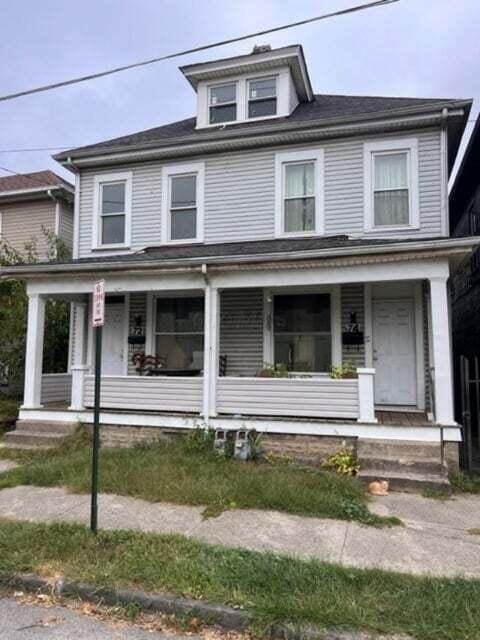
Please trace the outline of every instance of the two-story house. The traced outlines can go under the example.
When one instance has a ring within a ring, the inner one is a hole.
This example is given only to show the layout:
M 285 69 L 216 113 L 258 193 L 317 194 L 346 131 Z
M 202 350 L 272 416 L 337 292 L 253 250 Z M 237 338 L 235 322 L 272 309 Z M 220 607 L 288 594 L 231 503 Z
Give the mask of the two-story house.
M 50 170 L 46 170 L 32 173 L 17 174 L 0 178 L 0 238 L 8 243 L 12 248 L 21 253 L 25 251 L 25 245 L 29 245 L 34 242 L 39 259 L 48 259 L 48 241 L 45 230 L 55 234 L 70 250 L 73 246 L 73 212 L 74 186 Z
M 251 54 L 181 67 L 197 98 L 196 117 L 58 154 L 55 159 L 76 174 L 74 241 L 74 258 L 70 263 L 16 268 L 15 273 L 26 279 L 29 298 L 28 342 L 24 401 L 19 421 L 92 422 L 94 342 L 90 319 L 93 283 L 103 277 L 108 295 L 104 335 L 101 420 L 106 430 L 132 433 L 132 428 L 189 430 L 199 424 L 222 429 L 253 428 L 265 434 L 265 442 L 278 448 L 289 446 L 313 458 L 325 443 L 356 442 L 372 468 L 380 457 L 421 453 L 430 461 L 455 456 L 462 433 L 453 416 L 452 371 L 447 286 L 451 266 L 471 251 L 475 238 L 449 238 L 447 183 L 471 105 L 471 100 L 395 98 L 314 94 L 301 45 L 273 49 L 258 46 Z M 75 302 L 73 365 L 64 407 L 50 407 L 41 399 L 46 382 L 41 370 L 44 305 L 50 295 Z M 405 471 L 388 472 L 400 481 Z

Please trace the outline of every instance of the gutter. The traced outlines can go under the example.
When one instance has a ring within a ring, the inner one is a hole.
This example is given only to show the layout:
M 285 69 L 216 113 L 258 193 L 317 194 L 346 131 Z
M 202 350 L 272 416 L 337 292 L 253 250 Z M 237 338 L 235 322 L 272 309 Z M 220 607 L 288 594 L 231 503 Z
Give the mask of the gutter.
M 317 259 L 350 257 L 385 254 L 390 255 L 414 251 L 452 251 L 465 253 L 469 251 L 480 243 L 480 237 L 466 237 L 414 242 L 339 248 L 268 253 L 262 254 L 249 254 L 237 256 L 205 256 L 189 258 L 177 258 L 169 260 L 149 260 L 134 262 L 121 262 L 74 263 L 22 265 L 2 269 L 0 278 L 26 276 L 34 278 L 44 275 L 65 273 L 70 275 L 102 271 L 117 272 L 121 271 L 134 273 L 140 270 L 169 270 L 174 273 L 200 272 L 207 278 L 207 266 L 214 267 L 218 270 L 240 265 L 246 265 L 271 262 L 299 261 Z
M 255 146 L 275 144 L 275 139 L 286 142 L 296 141 L 301 142 L 297 137 L 301 131 L 306 139 L 316 139 L 329 136 L 350 135 L 354 132 L 362 133 L 365 129 L 372 130 L 386 128 L 399 128 L 416 123 L 426 126 L 441 123 L 443 110 L 447 108 L 448 117 L 461 116 L 465 115 L 464 108 L 470 108 L 471 100 L 447 102 L 443 105 L 424 105 L 421 110 L 417 107 L 392 110 L 391 112 L 377 112 L 356 117 L 348 116 L 321 121 L 316 120 L 270 124 L 250 128 L 232 129 L 227 128 L 217 133 L 224 134 L 213 138 L 206 133 L 205 140 L 199 140 L 198 135 L 181 137 L 172 139 L 163 144 L 158 141 L 133 145 L 110 147 L 89 151 L 76 150 L 52 156 L 65 167 L 70 168 L 72 158 L 76 159 L 77 165 L 91 165 L 128 159 L 133 156 L 138 158 L 152 156 L 188 154 L 205 152 L 216 147 L 229 149 L 236 145 L 247 146 L 251 138 Z

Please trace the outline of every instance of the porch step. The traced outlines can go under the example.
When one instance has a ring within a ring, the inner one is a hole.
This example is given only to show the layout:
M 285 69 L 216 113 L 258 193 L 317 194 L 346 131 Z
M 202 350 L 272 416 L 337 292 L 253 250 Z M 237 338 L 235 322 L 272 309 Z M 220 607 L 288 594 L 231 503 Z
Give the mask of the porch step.
M 54 421 L 32 420 L 17 420 L 16 425 L 16 432 L 33 433 L 53 433 L 65 436 L 73 434 L 77 427 L 77 423 Z
M 420 491 L 427 489 L 446 492 L 450 491 L 447 468 L 441 461 L 441 451 L 439 443 L 368 439 L 359 439 L 357 443 L 357 454 L 360 470 L 357 477 L 366 484 L 376 480 L 388 480 L 390 489 L 394 491 Z
M 403 458 L 399 457 L 395 458 L 371 456 L 364 456 L 359 456 L 359 461 L 361 468 L 387 471 L 392 473 L 395 472 L 427 473 L 440 474 L 444 473 L 445 469 L 439 457 L 419 459 L 411 458 Z
M 62 422 L 58 422 L 27 420 L 17 420 L 16 429 L 5 434 L 2 441 L 2 445 L 8 448 L 14 448 L 31 449 L 35 448 L 42 449 L 51 448 L 59 446 L 67 436 L 73 434 L 76 428 L 76 424 Z
M 357 478 L 366 485 L 373 481 L 384 480 L 389 481 L 389 491 L 420 492 L 427 489 L 444 493 L 450 493 L 451 489 L 450 483 L 446 474 L 423 473 L 418 473 L 402 471 L 389 472 L 384 469 L 368 469 L 359 471 Z

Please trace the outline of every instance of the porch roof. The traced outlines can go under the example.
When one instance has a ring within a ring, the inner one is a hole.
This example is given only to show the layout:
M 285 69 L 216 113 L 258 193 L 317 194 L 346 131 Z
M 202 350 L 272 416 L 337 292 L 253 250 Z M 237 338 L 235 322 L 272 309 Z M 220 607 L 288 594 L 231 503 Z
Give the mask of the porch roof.
M 162 269 L 198 266 L 202 264 L 223 265 L 285 261 L 292 261 L 355 256 L 378 256 L 386 254 L 416 253 L 420 259 L 426 253 L 431 258 L 433 250 L 443 257 L 462 257 L 480 243 L 479 237 L 450 238 L 420 238 L 398 239 L 370 238 L 351 238 L 345 235 L 305 238 L 292 238 L 261 240 L 257 241 L 148 247 L 137 253 L 106 255 L 82 258 L 64 262 L 47 262 L 6 267 L 0 270 L 1 277 L 10 276 L 34 276 L 42 274 L 52 274 L 80 272 L 115 271 L 138 269 Z

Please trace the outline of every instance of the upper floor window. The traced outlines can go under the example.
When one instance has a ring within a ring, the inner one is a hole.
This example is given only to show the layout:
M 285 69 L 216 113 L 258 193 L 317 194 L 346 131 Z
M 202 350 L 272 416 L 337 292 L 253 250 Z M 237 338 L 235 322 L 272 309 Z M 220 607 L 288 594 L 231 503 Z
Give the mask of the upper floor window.
M 237 100 L 236 96 L 237 90 L 237 84 L 234 82 L 232 83 L 213 86 L 209 88 L 209 120 L 210 124 L 218 124 L 226 122 L 231 122 L 237 120 Z
M 276 115 L 277 111 L 277 81 L 276 77 L 270 77 L 268 78 L 263 78 L 250 80 L 248 84 L 248 118 L 258 118 Z
M 284 236 L 310 235 L 323 232 L 323 152 L 318 149 L 288 153 L 279 153 L 276 157 L 276 236 Z
M 367 143 L 365 149 L 365 220 L 366 230 L 376 230 L 381 231 L 405 227 L 418 227 L 418 175 L 417 142 L 414 138 L 407 140 L 396 140 Z
M 197 242 L 203 240 L 203 204 L 204 182 L 204 164 L 200 163 L 163 167 L 163 206 L 164 214 L 162 224 L 164 242 L 179 243 Z
M 95 177 L 95 201 L 94 205 L 96 216 L 96 224 L 94 224 L 94 240 L 93 244 L 95 248 L 109 248 L 124 247 L 128 245 L 130 241 L 131 188 L 131 172 L 115 174 L 107 174 Z

